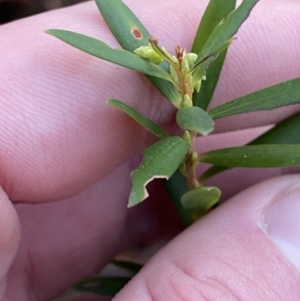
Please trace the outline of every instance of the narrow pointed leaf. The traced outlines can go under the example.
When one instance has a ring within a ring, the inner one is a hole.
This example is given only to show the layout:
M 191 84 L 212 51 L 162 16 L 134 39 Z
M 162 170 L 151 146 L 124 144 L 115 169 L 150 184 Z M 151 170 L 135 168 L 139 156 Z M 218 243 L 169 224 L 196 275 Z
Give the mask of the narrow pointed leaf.
M 232 41 L 233 40 L 229 39 L 217 49 L 209 54 L 208 57 L 205 58 L 204 61 L 199 61 L 201 62 L 195 64 L 195 66 L 192 71 L 193 75 L 193 79 L 194 83 L 195 83 L 203 78 L 203 76 L 205 76 L 207 71 L 209 68 L 214 62 L 220 54 L 221 53 L 226 50 L 232 42 Z
M 142 58 L 137 55 L 125 50 L 121 49 L 114 49 L 109 46 L 103 42 L 91 37 L 81 34 L 69 31 L 55 29 L 51 29 L 46 32 L 74 47 L 101 59 L 138 71 L 142 73 L 161 78 L 167 80 L 172 81 L 170 75 L 160 67 Z
M 100 12 L 102 16 L 109 28 L 120 44 L 123 48 L 132 52 L 141 46 L 149 44 L 149 39 L 151 36 L 147 29 L 144 26 L 137 17 L 131 10 L 123 1 L 119 0 L 96 0 L 96 3 Z
M 235 167 L 267 168 L 278 167 L 287 167 L 300 165 L 300 145 L 280 144 L 269 144 L 267 145 L 252 145 L 241 147 L 228 148 L 212 151 L 205 153 L 200 156 L 200 161 L 213 164 L 222 166 Z
M 190 144 L 185 140 L 176 136 L 165 138 L 151 145 L 145 149 L 142 163 L 132 174 L 132 188 L 130 194 L 129 202 L 128 206 L 131 207 L 141 202 L 148 197 L 146 186 L 149 182 L 156 178 L 162 178 L 169 179 L 180 165 L 184 158 L 190 146 Z
M 215 28 L 211 34 L 202 48 L 197 59 L 196 63 L 201 61 L 210 54 L 215 54 L 218 49 L 222 48 L 222 45 L 225 45 L 233 36 L 237 32 L 239 28 L 242 24 L 248 17 L 251 11 L 255 5 L 259 0 L 244 0 L 237 9 L 232 12 L 225 20 L 220 22 Z M 195 75 L 198 77 L 201 71 L 202 70 L 198 70 Z
M 110 296 L 114 297 L 131 279 L 132 278 L 124 277 L 93 277 L 95 278 L 90 278 L 81 282 L 71 287 L 75 289 L 82 292 L 88 292 L 104 296 Z
M 204 136 L 205 136 L 212 132 L 214 127 L 214 123 L 210 116 L 202 109 L 198 107 L 188 107 L 186 108 L 182 108 L 177 111 L 176 118 L 177 123 L 182 129 L 194 131 Z
M 299 131 L 300 127 L 300 113 L 298 113 L 282 121 L 277 124 L 272 128 L 249 143 L 249 145 L 270 144 L 300 144 L 300 135 Z
M 191 212 L 191 216 L 196 220 L 204 215 L 217 204 L 219 199 L 221 195 L 221 191 L 216 187 L 202 187 L 204 186 L 193 189 L 187 192 L 182 196 L 181 201 L 183 206 L 187 211 Z
M 148 45 L 149 41 L 148 39 L 152 37 L 148 31 L 133 12 L 120 0 L 96 0 L 96 3 L 105 21 L 113 34 L 123 48 L 132 52 L 141 46 Z M 158 90 L 172 103 L 177 107 L 180 107 L 181 97 L 179 92 L 175 90 L 174 85 L 170 82 L 166 80 L 162 80 L 150 75 L 146 76 Z M 161 65 L 168 73 L 168 65 Z
M 236 4 L 236 0 L 210 0 L 202 17 L 198 28 L 195 36 L 191 52 L 195 53 L 199 53 L 209 37 L 212 33 L 216 26 L 232 12 L 235 8 Z
M 276 125 L 271 129 L 249 143 L 248 145 L 273 144 L 300 144 L 300 137 L 299 133 L 300 123 L 300 113 L 298 113 L 284 120 Z M 208 179 L 226 170 L 230 169 L 230 167 L 227 167 L 214 165 L 204 172 L 199 180 L 201 184 Z
M 227 52 L 227 50 L 224 50 L 216 59 L 212 64 L 207 70 L 206 72 L 206 76 L 208 80 L 202 81 L 201 88 L 199 92 L 194 91 L 193 96 L 193 104 L 205 110 L 207 109 L 214 93 L 223 65 Z
M 126 270 L 134 273 L 135 274 L 139 272 L 142 269 L 143 265 L 133 262 L 126 261 L 122 260 L 113 260 L 112 263 L 117 266 Z
M 192 48 L 192 52 L 199 54 L 201 50 L 209 37 L 218 24 L 230 14 L 235 8 L 236 4 L 236 0 L 210 0 L 208 5 L 200 22 L 194 41 Z M 193 95 L 193 104 L 206 110 L 211 100 L 220 75 L 225 58 L 226 57 L 227 49 L 220 53 L 216 59 L 206 71 L 206 76 L 208 80 L 202 82 L 200 91 L 198 92 L 195 91 Z
M 237 114 L 250 112 L 264 110 L 269 110 L 284 106 L 286 106 L 300 103 L 300 78 L 296 78 L 291 80 L 280 83 L 241 97 L 226 103 L 215 108 L 209 111 L 210 116 L 214 119 L 221 118 Z
M 237 32 L 239 28 L 248 17 L 251 11 L 256 4 L 260 0 L 244 0 L 226 19 L 221 21 L 214 29 L 204 45 L 201 49 L 197 61 L 201 61 L 205 57 L 219 48 L 227 41 Z
M 108 104 L 113 106 L 121 110 L 127 114 L 151 132 L 156 135 L 160 138 L 162 139 L 168 137 L 168 135 L 155 123 L 146 117 L 144 116 L 134 109 L 126 104 L 120 101 L 113 99 L 111 99 L 107 101 Z

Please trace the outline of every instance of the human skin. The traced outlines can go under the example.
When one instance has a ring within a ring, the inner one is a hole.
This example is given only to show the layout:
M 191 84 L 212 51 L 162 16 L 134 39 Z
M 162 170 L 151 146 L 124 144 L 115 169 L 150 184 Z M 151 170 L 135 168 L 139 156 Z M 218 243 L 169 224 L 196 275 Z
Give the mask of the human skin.
M 43 32 L 50 28 L 67 29 L 87 34 L 105 41 L 113 46 L 117 44 L 102 19 L 94 3 L 91 2 L 43 14 L 1 26 L 0 63 L 1 70 L 0 95 L 1 106 L 0 163 L 0 181 L 2 189 L 0 195 L 0 301 L 48 301 L 63 292 L 67 287 L 100 269 L 107 261 L 120 252 L 136 245 L 175 235 L 182 227 L 167 196 L 160 183 L 151 186 L 151 197 L 142 204 L 130 210 L 126 208 L 130 186 L 130 172 L 138 163 L 137 156 L 154 138 L 123 113 L 106 105 L 105 101 L 110 98 L 119 99 L 133 106 L 168 130 L 174 133 L 174 109 L 142 76 L 132 71 L 99 60 L 66 45 Z M 290 264 L 276 246 L 271 234 L 273 228 L 267 227 L 271 205 L 287 198 L 288 192 L 296 190 L 300 177 L 296 175 L 275 178 L 235 194 L 253 184 L 289 171 L 277 169 L 272 171 L 236 170 L 217 177 L 211 183 L 222 188 L 227 202 L 185 231 L 154 257 L 141 273 L 116 297 L 115 301 L 194 300 L 300 300 L 300 277 L 294 262 Z M 297 1 L 261 0 L 237 35 L 237 39 L 230 48 L 221 78 L 212 102 L 213 106 L 242 95 L 288 79 L 300 76 L 299 35 L 300 6 Z M 126 0 L 127 4 L 133 9 L 155 38 L 169 50 L 178 44 L 189 49 L 199 20 L 208 1 L 148 1 Z M 260 127 L 272 124 L 298 111 L 300 107 L 294 106 L 275 111 L 237 116 L 218 121 L 215 135 L 197 142 L 200 152 L 207 149 L 244 143 L 261 131 Z M 300 212 L 299 206 L 295 204 L 294 212 Z M 241 128 L 245 131 L 229 133 Z M 290 229 L 283 224 L 288 234 Z

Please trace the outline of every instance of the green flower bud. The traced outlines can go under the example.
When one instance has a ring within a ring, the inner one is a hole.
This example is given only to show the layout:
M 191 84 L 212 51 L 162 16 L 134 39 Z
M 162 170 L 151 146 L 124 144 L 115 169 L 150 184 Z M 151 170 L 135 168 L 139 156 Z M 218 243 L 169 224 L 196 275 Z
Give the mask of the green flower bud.
M 163 53 L 164 53 L 167 58 L 168 61 L 174 63 L 174 64 L 178 64 L 178 59 L 174 56 L 169 53 L 165 47 L 161 46 L 161 49 Z
M 184 75 L 186 75 L 190 70 L 189 63 L 186 57 L 186 55 L 184 55 L 182 59 L 181 66 L 181 70 Z
M 194 53 L 187 53 L 185 56 L 188 62 L 190 70 L 191 69 L 192 69 L 194 65 L 196 60 L 198 57 L 198 55 Z
M 182 107 L 192 107 L 193 105 L 192 99 L 191 99 L 186 93 L 183 97 Z
M 183 136 L 183 140 L 184 139 L 189 142 L 191 142 L 191 136 L 189 131 L 185 131 Z
M 192 155 L 192 162 L 193 164 L 197 164 L 199 161 L 199 156 L 197 152 L 193 152 Z
M 141 57 L 148 59 L 153 63 L 158 65 L 162 63 L 163 59 L 155 52 L 150 44 L 147 46 L 142 46 L 133 51 L 135 53 Z
M 187 82 L 189 85 L 191 90 L 193 90 L 193 77 L 191 73 L 187 73 L 184 78 L 185 82 Z
M 183 162 L 182 162 L 179 167 L 179 169 L 182 175 L 186 175 L 186 164 Z
M 200 80 L 195 84 L 194 89 L 198 92 L 199 92 L 201 87 L 202 80 Z
M 179 85 L 179 78 L 177 72 L 173 66 L 171 64 L 170 67 L 170 73 L 171 77 L 176 84 Z

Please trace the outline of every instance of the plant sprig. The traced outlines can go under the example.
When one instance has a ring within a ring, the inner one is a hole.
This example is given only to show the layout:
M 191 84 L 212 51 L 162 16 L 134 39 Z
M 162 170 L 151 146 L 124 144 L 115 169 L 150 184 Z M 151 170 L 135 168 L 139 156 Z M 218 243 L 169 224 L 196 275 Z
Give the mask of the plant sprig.
M 102 42 L 91 37 L 69 31 L 52 29 L 46 32 L 73 46 L 94 56 L 137 71 L 145 74 L 161 92 L 177 109 L 176 120 L 177 124 L 183 131 L 182 138 L 169 136 L 156 124 L 127 105 L 117 100 L 109 100 L 108 103 L 128 114 L 138 122 L 161 139 L 144 150 L 144 158 L 139 168 L 132 173 L 132 187 L 129 199 L 129 206 L 133 206 L 144 200 L 148 195 L 146 185 L 155 178 L 165 178 L 172 182 L 172 176 L 178 167 L 185 180 L 187 189 L 184 194 L 179 188 L 181 203 L 176 205 L 182 217 L 189 224 L 193 218 L 183 217 L 186 215 L 199 217 L 199 214 L 194 214 L 184 208 L 195 208 L 189 202 L 207 210 L 202 211 L 203 215 L 217 202 L 219 195 L 214 189 L 204 189 L 203 182 L 211 176 L 232 167 L 268 167 L 291 166 L 300 164 L 299 148 L 291 142 L 287 145 L 272 143 L 277 140 L 274 134 L 268 144 L 261 144 L 217 150 L 203 154 L 198 154 L 194 148 L 194 140 L 198 134 L 204 136 L 213 132 L 215 119 L 221 118 L 232 115 L 262 110 L 268 110 L 288 105 L 300 103 L 300 78 L 290 80 L 241 97 L 207 111 L 207 107 L 210 101 L 225 58 L 226 51 L 239 28 L 249 15 L 258 0 L 245 0 L 235 9 L 236 2 L 225 0 L 211 0 L 200 23 L 192 48 L 193 52 L 187 52 L 182 46 L 177 46 L 173 54 L 158 43 L 128 7 L 120 0 L 96 0 L 97 5 L 105 21 L 121 45 L 125 49 L 114 49 Z M 221 166 L 213 168 L 214 172 L 206 172 L 201 178 L 197 180 L 196 171 L 197 167 L 202 161 Z M 214 191 L 213 196 L 209 197 L 208 191 Z M 281 158 L 284 152 L 285 159 Z
M 155 178 L 167 179 L 165 185 L 174 204 L 185 225 L 189 225 L 217 205 L 221 192 L 217 187 L 204 186 L 205 181 L 211 177 L 230 168 L 239 167 L 255 168 L 259 167 L 263 168 L 293 166 L 300 165 L 300 140 L 298 132 L 300 121 L 300 113 L 278 123 L 275 127 L 245 146 L 215 150 L 198 155 L 194 147 L 194 141 L 197 135 L 207 136 L 213 132 L 215 120 L 232 115 L 271 109 L 300 103 L 300 78 L 295 78 L 243 96 L 208 110 L 226 55 L 227 49 L 234 40 L 234 36 L 259 0 L 245 0 L 236 8 L 236 0 L 210 0 L 197 30 L 191 51 L 187 51 L 182 45 L 177 46 L 174 52 L 168 50 L 159 44 L 132 11 L 120 0 L 96 0 L 96 4 L 109 28 L 123 49 L 114 49 L 103 42 L 91 37 L 73 32 L 57 29 L 46 30 L 48 33 L 73 46 L 96 57 L 143 73 L 177 110 L 176 123 L 182 131 L 182 137 L 169 135 L 155 123 L 126 104 L 118 100 L 110 99 L 107 103 L 123 111 L 160 139 L 146 148 L 141 165 L 132 174 L 132 187 L 129 198 L 129 207 L 136 205 L 148 197 L 146 185 Z M 107 279 L 99 281 L 115 284 L 117 289 L 108 290 L 106 294 L 112 294 L 129 280 L 125 279 Z M 197 179 L 196 173 L 197 166 L 203 162 L 209 163 L 213 165 Z M 94 289 L 104 295 L 106 291 Z

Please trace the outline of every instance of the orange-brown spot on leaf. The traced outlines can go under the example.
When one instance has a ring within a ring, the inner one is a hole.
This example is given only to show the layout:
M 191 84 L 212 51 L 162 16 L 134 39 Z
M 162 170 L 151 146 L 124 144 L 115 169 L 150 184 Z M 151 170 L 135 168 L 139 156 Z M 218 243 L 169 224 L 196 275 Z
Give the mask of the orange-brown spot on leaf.
M 135 38 L 140 39 L 144 38 L 143 37 L 143 35 L 141 31 L 137 28 L 133 28 L 131 31 Z

